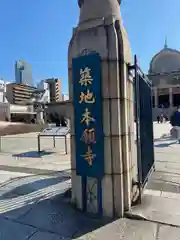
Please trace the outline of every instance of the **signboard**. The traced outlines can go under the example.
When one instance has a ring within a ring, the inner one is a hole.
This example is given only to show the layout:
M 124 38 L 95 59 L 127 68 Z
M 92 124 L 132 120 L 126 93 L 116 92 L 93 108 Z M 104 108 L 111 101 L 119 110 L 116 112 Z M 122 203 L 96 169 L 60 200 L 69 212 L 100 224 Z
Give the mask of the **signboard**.
M 42 136 L 66 136 L 70 131 L 71 130 L 67 127 L 48 127 L 50 128 L 45 128 L 42 132 L 41 131 L 39 135 Z
M 86 176 L 98 178 L 102 178 L 104 174 L 104 137 L 103 130 L 102 107 L 101 84 L 101 60 L 99 55 L 95 53 L 84 56 L 79 57 L 73 59 L 72 64 L 73 89 L 75 116 L 75 133 L 76 155 L 76 174 L 82 176 Z

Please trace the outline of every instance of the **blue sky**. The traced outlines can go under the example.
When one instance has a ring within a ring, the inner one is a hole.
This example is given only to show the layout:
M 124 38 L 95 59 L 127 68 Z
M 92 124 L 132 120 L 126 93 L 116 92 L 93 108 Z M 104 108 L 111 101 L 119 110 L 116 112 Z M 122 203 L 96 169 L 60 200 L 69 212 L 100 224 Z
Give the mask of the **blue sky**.
M 63 90 L 66 94 L 68 90 L 67 82 L 68 78 L 67 73 L 67 54 L 68 44 L 72 34 L 72 28 L 77 25 L 79 14 L 77 0 L 0 0 L 0 29 L 1 33 L 0 38 L 0 76 L 8 80 L 14 80 L 14 61 L 23 58 L 33 65 L 33 77 L 35 82 L 42 79 L 50 77 L 60 77 L 63 81 Z M 180 6 L 180 0 L 172 0 L 171 3 L 167 0 L 122 0 L 121 11 L 123 18 L 124 26 L 126 27 L 131 45 L 132 53 L 137 55 L 142 69 L 147 72 L 150 61 L 153 55 L 163 47 L 165 38 L 167 35 L 168 46 L 180 50 L 180 16 L 179 12 Z

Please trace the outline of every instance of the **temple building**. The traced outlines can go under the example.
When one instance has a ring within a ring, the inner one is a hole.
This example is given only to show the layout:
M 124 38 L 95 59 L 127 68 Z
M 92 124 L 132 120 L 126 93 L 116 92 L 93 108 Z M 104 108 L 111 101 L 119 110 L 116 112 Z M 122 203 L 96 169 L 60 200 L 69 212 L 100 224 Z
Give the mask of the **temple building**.
M 166 41 L 163 49 L 155 55 L 152 59 L 150 63 L 150 66 L 148 74 L 149 79 L 152 81 L 153 88 L 152 92 L 153 112 L 153 117 L 155 121 L 157 117 L 157 116 L 161 114 L 165 115 L 169 118 L 173 111 L 174 111 L 175 107 L 180 106 L 180 51 L 173 49 L 172 49 L 167 46 L 167 41 Z

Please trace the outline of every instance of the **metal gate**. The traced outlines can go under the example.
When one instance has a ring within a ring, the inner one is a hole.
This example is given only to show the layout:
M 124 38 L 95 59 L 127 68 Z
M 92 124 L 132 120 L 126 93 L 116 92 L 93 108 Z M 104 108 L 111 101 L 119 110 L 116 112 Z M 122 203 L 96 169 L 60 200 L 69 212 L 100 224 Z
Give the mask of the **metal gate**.
M 137 63 L 137 59 L 135 55 L 134 65 L 129 68 L 133 71 L 134 84 L 135 106 L 135 112 L 136 134 L 137 153 L 138 171 L 138 181 L 141 188 L 142 189 L 147 181 L 150 175 L 154 169 L 154 152 L 153 129 L 152 106 L 152 85 L 147 76 L 142 72 Z

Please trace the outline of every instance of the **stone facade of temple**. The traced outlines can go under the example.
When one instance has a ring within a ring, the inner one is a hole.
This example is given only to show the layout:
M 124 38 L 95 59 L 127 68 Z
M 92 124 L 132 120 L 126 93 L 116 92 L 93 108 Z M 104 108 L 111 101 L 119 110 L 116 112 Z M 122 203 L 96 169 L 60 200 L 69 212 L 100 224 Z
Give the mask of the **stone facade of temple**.
M 150 63 L 150 66 L 148 76 L 151 81 L 152 81 L 153 89 L 152 93 L 153 111 L 153 117 L 155 121 L 157 117 L 157 116 L 162 114 L 167 116 L 169 118 L 177 106 L 180 106 L 180 51 L 173 49 L 169 48 L 165 42 L 164 48 L 153 57 Z

